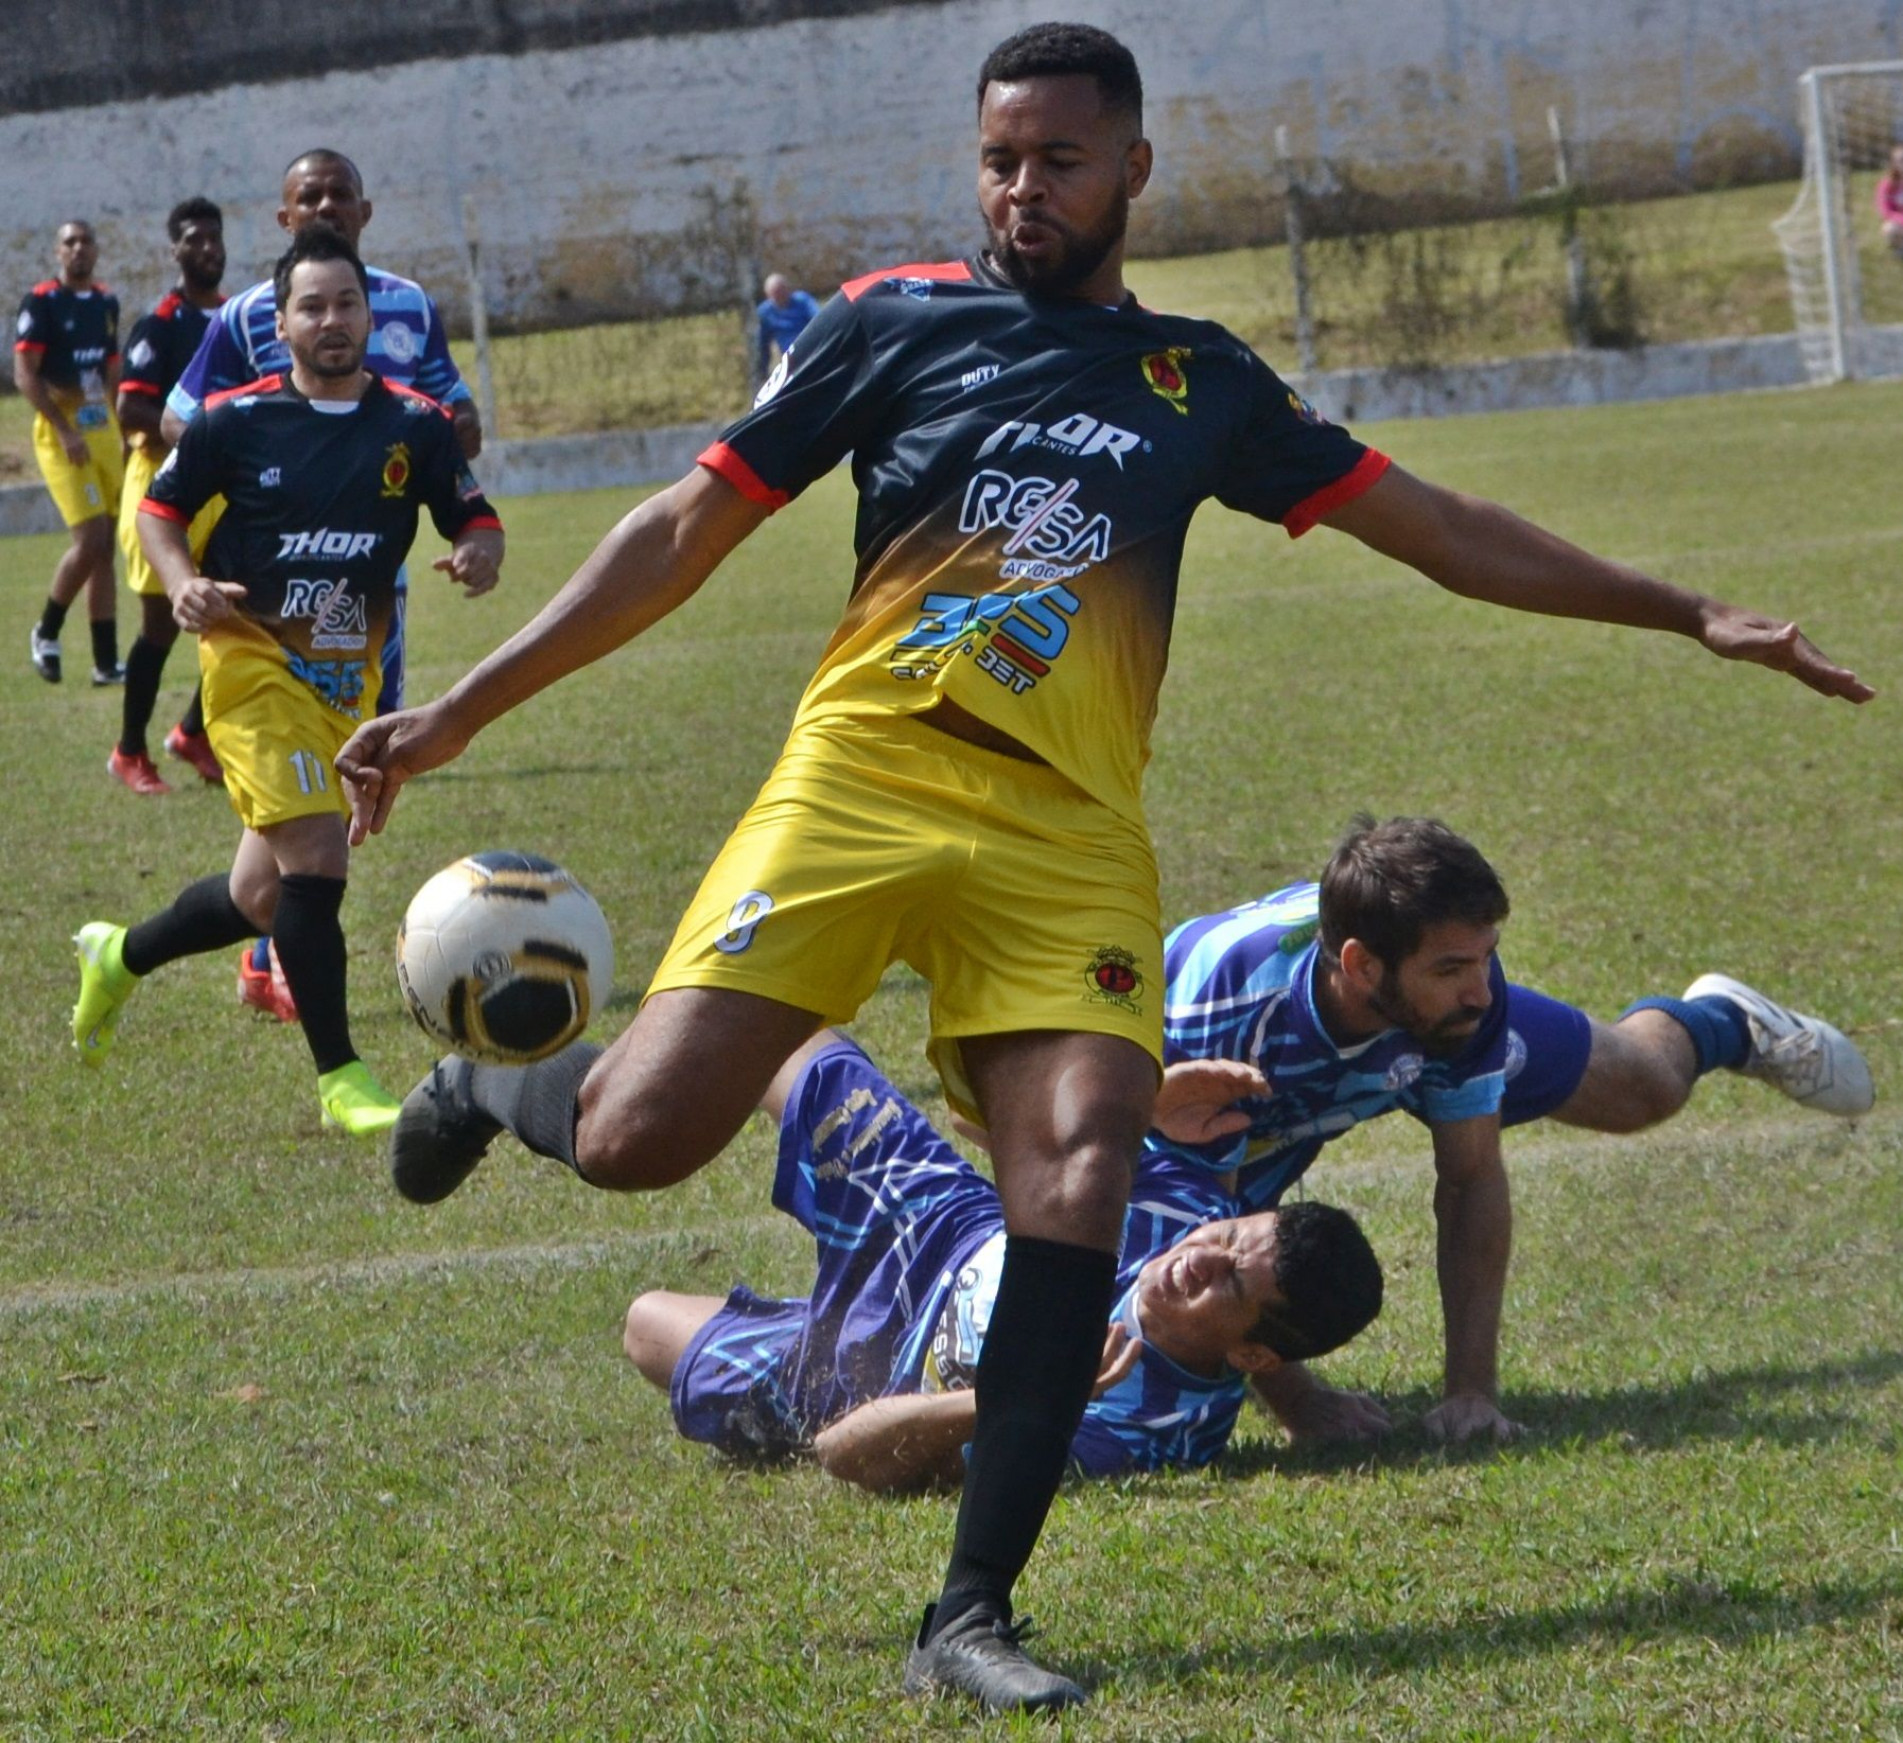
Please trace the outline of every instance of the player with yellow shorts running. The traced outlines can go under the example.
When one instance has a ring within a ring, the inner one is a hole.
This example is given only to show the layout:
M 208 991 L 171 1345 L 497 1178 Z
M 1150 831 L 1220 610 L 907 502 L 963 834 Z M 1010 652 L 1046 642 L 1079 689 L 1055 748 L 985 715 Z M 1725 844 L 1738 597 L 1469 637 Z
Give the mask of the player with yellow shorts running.
M 16 321 L 15 386 L 35 411 L 32 438 L 36 462 L 72 541 L 57 563 L 43 613 L 30 634 L 29 656 L 36 672 L 50 684 L 62 681 L 60 636 L 70 603 L 85 590 L 91 624 L 94 685 L 111 685 L 124 680 L 117 654 L 112 531 L 122 486 L 124 446 L 112 403 L 118 375 L 118 298 L 93 274 L 99 248 L 91 223 L 75 218 L 60 225 L 56 243 L 57 276 L 36 284 L 22 300 Z
M 96 1067 L 111 1052 L 121 1011 L 143 977 L 169 962 L 270 932 L 301 1017 L 325 1122 L 357 1135 L 387 1128 L 399 1107 L 358 1058 L 348 1027 L 342 906 L 349 863 L 344 811 L 331 762 L 355 725 L 375 712 L 383 643 L 395 616 L 395 582 L 425 507 L 453 550 L 435 565 L 476 595 L 496 585 L 502 553 L 501 525 L 462 461 L 449 415 L 433 399 L 386 383 L 363 367 L 370 329 L 369 284 L 360 259 L 336 232 L 317 225 L 300 232 L 277 266 L 277 320 L 292 357 L 291 370 L 212 397 L 158 472 L 139 513 L 143 545 L 181 628 L 198 635 L 208 730 L 244 831 L 230 870 L 190 883 L 168 908 L 130 928 L 95 920 L 78 932 L 81 989 L 72 1024 L 81 1060 Z M 200 566 L 190 555 L 186 528 L 215 495 L 228 502 Z
M 163 584 L 147 561 L 138 536 L 138 508 L 170 450 L 161 426 L 165 398 L 191 359 L 223 298 L 219 288 L 226 261 L 221 209 L 207 198 L 195 197 L 178 203 L 168 215 L 167 228 L 178 276 L 173 288 L 133 326 L 125 344 L 117 411 L 129 445 L 119 521 L 119 541 L 129 587 L 140 598 L 141 626 L 128 652 L 121 730 L 106 767 L 136 795 L 158 797 L 172 790 L 153 764 L 146 739 L 167 658 L 179 632 Z M 183 717 L 165 736 L 166 752 L 191 766 L 207 781 L 222 782 L 223 772 L 206 736 L 201 695 L 196 688 Z M 195 515 L 187 535 L 193 560 L 201 559 L 223 506 L 220 498 Z

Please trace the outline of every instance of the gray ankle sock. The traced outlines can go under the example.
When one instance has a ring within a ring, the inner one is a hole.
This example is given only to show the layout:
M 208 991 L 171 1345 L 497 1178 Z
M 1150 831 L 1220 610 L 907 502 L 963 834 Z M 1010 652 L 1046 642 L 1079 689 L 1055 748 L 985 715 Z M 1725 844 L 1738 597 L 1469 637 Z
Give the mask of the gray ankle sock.
M 598 1045 L 578 1041 L 546 1060 L 524 1067 L 475 1065 L 471 1070 L 470 1093 L 474 1104 L 514 1134 L 523 1145 L 538 1154 L 561 1161 L 580 1174 L 575 1155 L 575 1129 L 579 1111 L 579 1091 L 588 1070 L 605 1049 Z

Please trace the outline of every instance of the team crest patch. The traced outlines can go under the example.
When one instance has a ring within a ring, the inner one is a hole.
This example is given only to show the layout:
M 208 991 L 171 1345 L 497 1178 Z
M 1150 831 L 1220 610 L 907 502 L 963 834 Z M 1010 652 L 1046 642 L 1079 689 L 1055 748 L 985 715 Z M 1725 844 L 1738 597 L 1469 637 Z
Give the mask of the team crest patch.
M 410 452 L 406 443 L 398 442 L 390 446 L 382 472 L 381 497 L 389 499 L 401 499 L 405 496 L 412 469 Z
M 1310 425 L 1323 426 L 1328 422 L 1308 400 L 1290 389 L 1287 397 L 1290 408 L 1299 420 Z
M 1134 953 L 1117 946 L 1105 946 L 1097 949 L 1086 970 L 1087 996 L 1095 1001 L 1113 1004 L 1132 1012 L 1140 1012 L 1144 978 L 1137 968 Z
M 1166 350 L 1145 355 L 1140 362 L 1142 373 L 1151 390 L 1166 401 L 1181 415 L 1188 415 L 1187 399 L 1188 381 L 1182 365 L 1193 355 L 1190 347 L 1172 347 Z

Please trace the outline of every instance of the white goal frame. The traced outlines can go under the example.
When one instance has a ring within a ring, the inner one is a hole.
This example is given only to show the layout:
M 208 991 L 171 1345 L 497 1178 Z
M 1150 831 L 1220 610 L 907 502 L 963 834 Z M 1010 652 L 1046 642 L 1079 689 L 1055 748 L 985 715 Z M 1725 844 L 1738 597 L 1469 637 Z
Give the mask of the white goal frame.
M 1888 80 L 1891 141 L 1903 144 L 1903 60 L 1813 67 L 1798 79 L 1804 143 L 1803 182 L 1796 203 L 1772 227 L 1784 255 L 1801 355 L 1809 378 L 1819 384 L 1867 376 L 1903 374 L 1903 327 L 1873 324 L 1866 319 L 1859 255 L 1859 226 L 1868 227 L 1869 215 L 1853 208 L 1851 174 L 1873 166 L 1847 161 L 1851 148 L 1844 135 L 1849 92 L 1860 82 Z

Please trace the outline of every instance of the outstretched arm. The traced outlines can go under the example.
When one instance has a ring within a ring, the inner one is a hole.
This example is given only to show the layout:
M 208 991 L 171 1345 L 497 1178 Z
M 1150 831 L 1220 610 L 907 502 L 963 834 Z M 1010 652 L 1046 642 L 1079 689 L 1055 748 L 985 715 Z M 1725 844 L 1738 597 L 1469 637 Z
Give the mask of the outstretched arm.
M 1501 1150 L 1498 1114 L 1433 1125 L 1436 1182 L 1437 1266 L 1445 1329 L 1444 1401 L 1424 1417 L 1424 1425 L 1434 1438 L 1457 1441 L 1483 1435 L 1506 1442 L 1523 1431 L 1500 1412 L 1497 1402 L 1497 1357 L 1500 1319 L 1511 1241 L 1510 1193 Z
M 1831 662 L 1792 624 L 1717 601 L 1593 555 L 1489 501 L 1449 491 L 1392 466 L 1370 489 L 1324 516 L 1323 521 L 1463 596 L 1518 609 L 1684 634 L 1723 658 L 1752 661 L 1792 675 L 1821 694 L 1860 703 L 1875 693 L 1850 671 Z
M 554 682 L 625 644 L 684 602 L 768 513 L 711 471 L 697 466 L 688 476 L 642 504 L 621 521 L 534 619 L 435 702 L 367 722 L 335 759 L 352 806 L 350 834 L 354 845 L 382 829 L 403 782 L 453 759 L 482 728 Z

